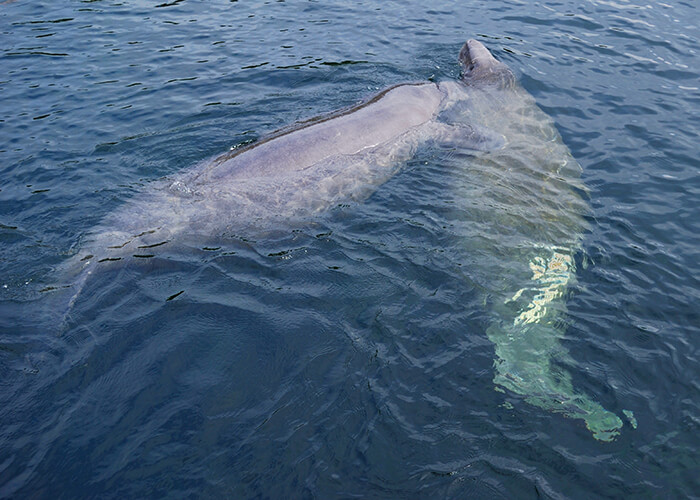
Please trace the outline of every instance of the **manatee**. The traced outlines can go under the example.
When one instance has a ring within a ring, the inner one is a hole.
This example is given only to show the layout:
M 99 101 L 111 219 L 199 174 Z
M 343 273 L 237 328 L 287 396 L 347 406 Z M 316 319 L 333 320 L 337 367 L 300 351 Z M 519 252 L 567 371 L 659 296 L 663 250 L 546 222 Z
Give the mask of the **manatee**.
M 537 107 L 532 97 L 518 85 L 513 73 L 479 42 L 469 39 L 458 54 L 462 70 L 459 80 L 404 84 L 391 87 L 355 107 L 292 125 L 250 145 L 239 147 L 168 178 L 157 181 L 105 219 L 86 240 L 77 254 L 61 270 L 68 284 L 64 323 L 89 276 L 100 268 L 191 241 L 206 241 L 233 232 L 255 231 L 296 218 L 304 218 L 343 202 L 363 200 L 398 171 L 420 146 L 432 142 L 466 155 L 469 168 L 481 185 L 479 193 L 465 193 L 464 198 L 494 195 L 488 215 L 503 232 L 503 241 L 482 243 L 479 236 L 464 242 L 465 247 L 487 257 L 480 262 L 482 275 L 495 278 L 485 299 L 493 307 L 487 335 L 495 347 L 495 387 L 522 397 L 533 405 L 584 421 L 596 439 L 609 440 L 618 434 L 622 420 L 573 387 L 571 376 L 560 364 L 570 361 L 560 341 L 565 333 L 566 292 L 575 275 L 574 255 L 579 247 L 587 208 L 579 178 L 581 169 L 563 143 L 551 119 Z M 503 204 L 498 201 L 504 185 L 524 189 L 518 203 Z

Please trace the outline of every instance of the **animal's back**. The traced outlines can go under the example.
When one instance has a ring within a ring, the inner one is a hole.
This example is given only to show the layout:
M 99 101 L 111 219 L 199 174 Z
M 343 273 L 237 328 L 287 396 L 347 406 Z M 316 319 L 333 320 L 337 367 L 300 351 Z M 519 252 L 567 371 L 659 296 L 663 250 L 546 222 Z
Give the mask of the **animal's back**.
M 435 84 L 426 83 L 414 85 L 402 85 L 391 88 L 366 103 L 330 117 L 313 120 L 237 152 L 220 157 L 191 177 L 195 184 L 217 183 L 259 177 L 279 177 L 307 169 L 331 157 L 356 154 L 368 149 L 393 141 L 413 128 L 431 121 L 439 110 L 443 95 Z

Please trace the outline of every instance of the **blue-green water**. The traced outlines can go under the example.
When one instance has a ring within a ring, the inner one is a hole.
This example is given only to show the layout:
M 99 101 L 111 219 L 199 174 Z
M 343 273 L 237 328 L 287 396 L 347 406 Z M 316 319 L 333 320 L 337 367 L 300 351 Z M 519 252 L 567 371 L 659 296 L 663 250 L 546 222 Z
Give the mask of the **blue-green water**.
M 698 359 L 700 276 L 700 182 L 698 158 L 700 92 L 698 11 L 691 3 L 590 2 L 377 2 L 81 1 L 34 2 L 19 0 L 0 5 L 0 497 L 91 497 L 370 498 L 681 498 L 699 494 L 700 394 Z M 478 38 L 515 71 L 523 85 L 553 119 L 582 169 L 591 209 L 577 262 L 577 279 L 568 296 L 564 346 L 571 356 L 566 365 L 576 387 L 616 414 L 632 410 L 637 428 L 628 419 L 614 442 L 597 442 L 581 422 L 526 404 L 519 396 L 494 390 L 494 348 L 486 333 L 490 314 L 484 299 L 484 272 L 465 251 L 454 183 L 469 180 L 441 167 L 432 150 L 423 150 L 367 200 L 342 204 L 271 233 L 241 235 L 233 230 L 187 251 L 164 251 L 140 264 L 109 269 L 88 282 L 63 329 L 52 323 L 53 293 L 40 291 L 60 283 L 60 266 L 81 249 L 92 228 L 158 180 L 294 122 L 351 105 L 399 82 L 453 79 L 459 74 L 455 56 L 466 38 Z

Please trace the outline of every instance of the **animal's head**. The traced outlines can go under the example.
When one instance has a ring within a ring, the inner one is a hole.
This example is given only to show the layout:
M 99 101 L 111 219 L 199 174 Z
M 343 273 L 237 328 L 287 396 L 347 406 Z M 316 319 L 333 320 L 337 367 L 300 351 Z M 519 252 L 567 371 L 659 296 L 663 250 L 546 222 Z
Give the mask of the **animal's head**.
M 461 78 L 465 83 L 469 84 L 473 82 L 498 83 L 506 83 L 512 81 L 514 78 L 509 68 L 504 64 L 495 59 L 486 47 L 480 41 L 469 39 L 463 46 L 459 54 L 459 61 L 462 68 Z

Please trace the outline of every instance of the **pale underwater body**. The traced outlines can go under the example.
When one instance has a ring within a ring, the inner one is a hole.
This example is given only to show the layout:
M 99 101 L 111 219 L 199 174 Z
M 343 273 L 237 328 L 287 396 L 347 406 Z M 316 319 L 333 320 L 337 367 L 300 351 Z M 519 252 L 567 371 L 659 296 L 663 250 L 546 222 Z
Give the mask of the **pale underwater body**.
M 492 318 L 486 334 L 495 347 L 494 381 L 498 390 L 506 390 L 524 397 L 532 405 L 583 421 L 596 439 L 609 442 L 618 435 L 623 424 L 622 420 L 586 394 L 576 389 L 564 365 L 573 361 L 561 342 L 567 330 L 566 294 L 575 282 L 575 260 L 587 222 L 585 218 L 588 214 L 587 193 L 580 179 L 581 168 L 562 141 L 551 118 L 538 108 L 533 98 L 508 73 L 503 79 L 488 75 L 495 83 L 483 85 L 476 77 L 472 83 L 467 73 L 464 99 L 454 111 L 452 119 L 478 124 L 504 136 L 507 142 L 502 149 L 473 157 L 465 162 L 466 170 L 456 187 L 471 227 L 465 230 L 464 245 L 491 307 Z

